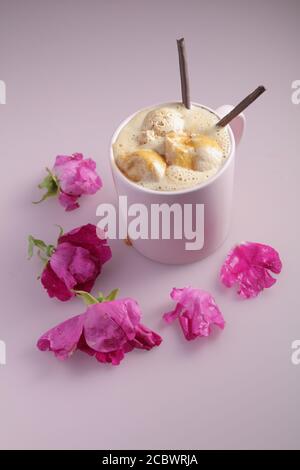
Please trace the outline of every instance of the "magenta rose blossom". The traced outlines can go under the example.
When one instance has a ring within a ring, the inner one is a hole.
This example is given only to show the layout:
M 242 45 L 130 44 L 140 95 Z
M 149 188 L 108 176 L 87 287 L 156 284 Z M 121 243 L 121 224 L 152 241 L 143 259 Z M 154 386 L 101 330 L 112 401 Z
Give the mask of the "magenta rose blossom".
M 96 171 L 96 163 L 91 158 L 84 158 L 81 153 L 76 153 L 70 156 L 61 155 L 57 156 L 52 171 L 47 169 L 48 174 L 39 186 L 40 189 L 47 189 L 40 202 L 52 196 L 58 196 L 59 203 L 64 207 L 66 211 L 70 211 L 79 207 L 78 198 L 83 195 L 94 194 L 102 187 L 102 182 Z
M 75 296 L 73 290 L 83 290 L 89 292 L 92 288 L 96 279 L 100 273 L 103 265 L 111 258 L 111 251 L 104 233 L 97 229 L 95 225 L 88 224 L 59 236 L 56 247 L 53 245 L 47 245 L 42 241 L 29 236 L 29 253 L 31 257 L 34 246 L 38 247 L 46 264 L 41 276 L 41 281 L 48 293 L 49 297 L 55 297 L 62 301 L 66 301 Z M 102 234 L 103 238 L 99 238 Z
M 173 322 L 177 317 L 185 337 L 188 340 L 192 340 L 198 337 L 208 336 L 211 332 L 211 326 L 215 325 L 222 329 L 224 328 L 225 322 L 221 313 L 212 296 L 208 292 L 195 288 L 188 287 L 184 288 L 174 288 L 171 292 L 170 297 L 177 303 L 175 309 L 162 315 L 167 324 Z
M 162 339 L 159 335 L 140 323 L 141 317 L 141 313 L 137 302 L 130 298 L 126 298 L 118 300 L 104 301 L 98 304 L 98 299 L 89 296 L 92 300 L 93 304 L 89 305 L 85 313 L 71 318 L 48 331 L 38 340 L 37 347 L 42 351 L 52 351 L 58 359 L 64 360 L 68 358 L 77 350 L 81 351 L 96 358 L 99 362 L 117 365 L 121 362 L 125 354 L 136 348 L 139 349 L 149 350 L 156 346 L 160 345 Z
M 258 243 L 245 242 L 236 246 L 229 252 L 225 261 L 221 268 L 220 277 L 223 284 L 227 287 L 231 287 L 236 283 L 238 286 L 238 294 L 244 298 L 249 298 L 257 296 L 264 288 L 270 288 L 277 280 L 271 276 L 270 271 L 277 274 L 281 273 L 282 265 L 278 252 L 270 246 Z

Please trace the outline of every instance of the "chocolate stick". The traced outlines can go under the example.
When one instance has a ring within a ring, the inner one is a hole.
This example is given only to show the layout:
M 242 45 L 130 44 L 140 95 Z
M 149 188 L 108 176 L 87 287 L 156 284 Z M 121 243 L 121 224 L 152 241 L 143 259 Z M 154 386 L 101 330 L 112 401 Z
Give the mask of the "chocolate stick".
M 264 86 L 259 86 L 258 88 L 251 93 L 245 98 L 233 109 L 219 121 L 216 125 L 218 127 L 224 127 L 230 122 L 237 116 L 253 102 L 264 92 L 267 90 Z
M 190 98 L 189 81 L 188 74 L 188 68 L 185 48 L 184 39 L 185 38 L 182 38 L 178 40 L 177 41 L 178 52 L 179 58 L 180 76 L 181 80 L 181 85 L 182 101 L 185 107 L 189 109 L 190 109 L 191 105 Z

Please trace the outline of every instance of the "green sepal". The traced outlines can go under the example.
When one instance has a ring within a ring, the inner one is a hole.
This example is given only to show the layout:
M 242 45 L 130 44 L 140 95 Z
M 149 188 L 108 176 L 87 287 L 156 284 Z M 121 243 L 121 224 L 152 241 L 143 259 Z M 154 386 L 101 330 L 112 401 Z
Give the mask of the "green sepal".
M 77 290 L 73 290 L 74 293 L 83 300 L 86 305 L 90 305 L 99 303 L 97 298 L 96 298 L 87 292 L 85 291 Z
M 99 292 L 98 295 L 97 299 L 99 303 L 103 302 L 105 299 L 105 297 L 103 293 L 101 292 Z
M 104 302 L 111 301 L 115 300 L 119 293 L 119 289 L 117 288 L 115 289 L 113 289 L 106 297 L 105 296 L 103 300 Z
M 63 235 L 64 231 L 63 227 L 61 225 L 57 224 L 54 225 L 59 228 L 59 234 L 58 238 L 59 238 Z
M 47 257 L 49 257 L 50 258 L 54 252 L 55 250 L 55 246 L 50 244 L 50 246 L 49 244 L 46 248 L 46 253 Z
M 33 251 L 35 246 L 36 247 L 43 251 L 45 251 L 47 247 L 47 245 L 42 240 L 36 239 L 33 236 L 29 235 L 28 240 L 28 256 L 29 260 L 33 255 Z
M 119 292 L 119 289 L 114 289 L 106 296 L 101 292 L 99 292 L 98 297 L 94 297 L 89 293 L 85 291 L 77 290 L 73 290 L 74 293 L 83 300 L 86 305 L 90 305 L 115 300 Z
M 42 240 L 34 238 L 32 235 L 29 235 L 28 240 L 28 259 L 30 259 L 33 255 L 34 247 L 38 248 L 38 256 L 45 262 L 47 262 L 52 255 L 54 253 L 55 249 L 54 245 L 46 245 L 46 243 Z M 43 254 L 44 256 L 41 255 Z
M 41 202 L 50 197 L 56 196 L 58 194 L 59 188 L 59 184 L 57 179 L 55 175 L 51 172 L 49 168 L 45 168 L 48 174 L 38 186 L 38 188 L 42 189 L 46 189 L 46 193 L 44 194 L 40 200 L 32 202 L 35 204 L 37 204 Z

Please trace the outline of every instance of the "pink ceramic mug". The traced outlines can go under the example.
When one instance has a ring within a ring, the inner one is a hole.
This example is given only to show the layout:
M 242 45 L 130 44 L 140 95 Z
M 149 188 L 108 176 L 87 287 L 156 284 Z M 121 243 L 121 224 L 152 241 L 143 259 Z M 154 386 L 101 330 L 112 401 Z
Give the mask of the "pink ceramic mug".
M 131 239 L 134 248 L 146 257 L 159 262 L 170 264 L 183 264 L 198 261 L 214 251 L 222 244 L 228 234 L 231 218 L 232 200 L 234 177 L 234 171 L 235 149 L 243 134 L 245 123 L 245 115 L 241 114 L 232 121 L 228 127 L 231 143 L 231 151 L 226 161 L 217 174 L 210 178 L 207 182 L 191 188 L 177 191 L 158 191 L 147 189 L 132 182 L 124 176 L 117 166 L 114 158 L 112 146 L 121 130 L 140 110 L 124 120 L 115 132 L 112 138 L 110 148 L 110 158 L 113 176 L 118 196 L 127 196 L 127 207 L 136 204 L 142 204 L 147 207 L 150 215 L 152 204 L 165 204 L 169 205 L 178 204 L 183 208 L 187 205 L 201 205 L 204 209 L 204 217 L 203 238 L 200 249 L 187 249 L 188 243 L 192 241 L 184 235 L 179 239 L 172 236 L 168 239 L 164 239 L 160 233 L 159 239 L 145 238 Z M 194 102 L 193 105 L 208 109 L 220 118 L 227 114 L 233 107 L 229 105 L 222 106 L 215 111 Z M 167 106 L 172 103 L 165 103 L 160 106 Z M 125 218 L 128 214 L 120 214 Z M 174 233 L 174 226 L 170 232 Z M 149 110 L 155 107 L 151 106 Z

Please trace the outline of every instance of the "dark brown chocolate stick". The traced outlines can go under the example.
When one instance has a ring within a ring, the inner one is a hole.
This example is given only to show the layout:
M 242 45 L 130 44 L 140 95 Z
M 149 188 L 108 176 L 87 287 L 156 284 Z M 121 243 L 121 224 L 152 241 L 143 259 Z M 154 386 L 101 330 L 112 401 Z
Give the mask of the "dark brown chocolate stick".
M 264 86 L 259 86 L 258 88 L 251 93 L 244 99 L 230 112 L 221 119 L 216 125 L 218 127 L 224 127 L 230 122 L 244 110 L 253 102 L 264 92 L 267 90 Z
M 189 109 L 191 108 L 190 95 L 189 85 L 188 68 L 186 54 L 184 40 L 184 38 L 180 38 L 182 39 L 177 40 L 178 53 L 179 57 L 179 65 L 180 69 L 181 85 L 182 101 L 185 107 Z

